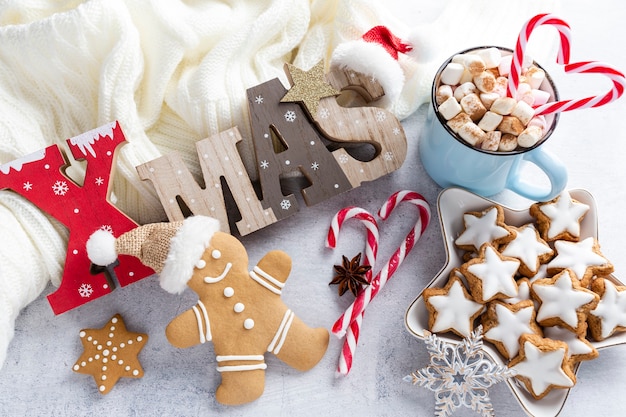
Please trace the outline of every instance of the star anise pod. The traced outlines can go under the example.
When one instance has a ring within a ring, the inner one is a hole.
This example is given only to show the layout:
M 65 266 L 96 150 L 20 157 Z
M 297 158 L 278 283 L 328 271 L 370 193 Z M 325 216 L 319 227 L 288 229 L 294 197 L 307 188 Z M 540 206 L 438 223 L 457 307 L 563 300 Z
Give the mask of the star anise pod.
M 351 260 L 342 255 L 342 265 L 334 265 L 334 269 L 336 274 L 332 281 L 328 285 L 338 285 L 338 291 L 340 297 L 349 289 L 355 297 L 361 287 L 369 285 L 369 283 L 364 276 L 372 267 L 368 265 L 360 265 L 361 253 L 360 253 Z

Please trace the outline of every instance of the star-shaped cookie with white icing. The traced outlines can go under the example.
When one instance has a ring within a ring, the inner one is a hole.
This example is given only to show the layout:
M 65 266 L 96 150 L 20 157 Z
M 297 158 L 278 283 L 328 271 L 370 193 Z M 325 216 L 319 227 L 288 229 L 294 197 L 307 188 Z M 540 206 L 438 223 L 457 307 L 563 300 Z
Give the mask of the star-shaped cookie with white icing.
M 143 369 L 138 359 L 138 355 L 149 338 L 146 334 L 131 332 L 127 330 L 121 315 L 116 313 L 102 329 L 82 329 L 79 334 L 84 350 L 82 354 L 73 367 L 74 372 L 92 375 L 100 393 L 107 394 L 121 377 L 134 378 L 141 378 L 144 373 Z

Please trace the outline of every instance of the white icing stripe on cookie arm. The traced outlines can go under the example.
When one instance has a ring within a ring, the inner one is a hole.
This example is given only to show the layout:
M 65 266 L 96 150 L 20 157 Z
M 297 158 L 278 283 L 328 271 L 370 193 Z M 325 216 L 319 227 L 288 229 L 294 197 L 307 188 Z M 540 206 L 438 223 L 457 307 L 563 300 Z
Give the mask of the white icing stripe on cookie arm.
M 277 295 L 281 295 L 282 291 L 281 290 L 284 286 L 284 284 L 274 278 L 256 266 L 252 271 L 249 271 L 249 276 L 256 282 Z
M 267 368 L 267 366 L 264 362 L 264 355 L 217 355 L 216 359 L 218 363 L 222 362 L 233 361 L 260 362 L 262 363 L 258 363 L 235 365 L 218 366 L 217 369 L 218 372 L 233 372 L 255 370 L 263 370 Z
M 202 323 L 202 319 L 200 315 L 200 313 L 197 307 L 193 305 L 192 309 L 196 317 L 197 322 L 200 341 L 201 344 L 204 344 L 206 341 Z
M 294 313 L 288 308 L 285 313 L 277 331 L 267 349 L 268 352 L 272 352 L 276 354 L 279 352 L 273 352 L 275 348 L 279 351 L 283 343 L 290 326 L 293 319 Z M 280 338 L 280 343 L 278 342 Z M 279 343 L 278 348 L 277 343 Z
M 210 327 L 210 321 L 209 319 L 207 310 L 205 306 L 200 299 L 197 303 L 202 311 L 205 322 L 206 328 L 205 338 L 208 342 L 212 340 L 212 335 Z

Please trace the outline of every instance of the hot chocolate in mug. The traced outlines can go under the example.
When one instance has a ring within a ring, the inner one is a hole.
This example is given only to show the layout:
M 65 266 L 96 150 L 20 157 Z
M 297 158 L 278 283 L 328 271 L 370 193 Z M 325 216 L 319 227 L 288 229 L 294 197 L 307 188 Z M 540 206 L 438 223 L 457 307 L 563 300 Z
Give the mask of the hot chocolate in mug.
M 433 82 L 431 97 L 432 101 L 428 114 L 425 128 L 419 140 L 419 154 L 425 168 L 430 177 L 442 187 L 459 186 L 482 196 L 491 196 L 508 189 L 526 198 L 537 201 L 546 201 L 555 198 L 567 185 L 567 171 L 563 161 L 548 151 L 543 149 L 543 145 L 552 134 L 558 122 L 559 114 L 546 115 L 546 127 L 544 136 L 534 146 L 507 152 L 484 150 L 473 146 L 465 141 L 448 126 L 444 117 L 436 111 L 436 92 L 440 82 L 441 73 L 454 56 L 446 61 L 437 72 Z M 534 184 L 524 178 L 524 163 L 532 163 L 544 172 L 550 183 L 549 187 L 545 184 Z M 551 95 L 548 101 L 558 101 L 558 93 L 548 73 L 539 89 L 547 92 Z M 513 53 L 508 49 L 498 47 L 504 55 Z M 462 54 L 487 47 L 479 47 L 460 52 Z

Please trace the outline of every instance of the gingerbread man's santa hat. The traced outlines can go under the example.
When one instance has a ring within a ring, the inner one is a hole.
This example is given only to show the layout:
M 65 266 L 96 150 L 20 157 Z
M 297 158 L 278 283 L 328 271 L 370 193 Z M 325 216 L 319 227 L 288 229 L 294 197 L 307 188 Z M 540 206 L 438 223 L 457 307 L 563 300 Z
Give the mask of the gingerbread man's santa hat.
M 422 61 L 427 54 L 424 47 L 423 34 L 417 29 L 408 34 L 406 41 L 393 34 L 391 30 L 385 26 L 375 26 L 362 35 L 361 38 L 341 43 L 333 50 L 330 63 L 331 67 L 338 67 L 344 69 L 349 69 L 372 77 L 382 85 L 385 94 L 380 103 L 382 107 L 390 107 L 398 98 L 402 92 L 405 81 L 405 74 L 399 59 L 402 54 L 416 60 L 418 52 Z
M 161 287 L 170 293 L 179 294 L 183 292 L 188 281 L 192 276 L 194 267 L 208 246 L 214 233 L 220 230 L 219 220 L 205 216 L 191 216 L 182 221 L 165 223 L 154 223 L 140 226 L 123 234 L 116 238 L 113 234 L 105 230 L 98 230 L 91 235 L 86 244 L 87 253 L 90 260 L 96 265 L 105 266 L 114 263 L 120 254 L 137 257 L 143 264 L 152 268 L 158 273 Z

